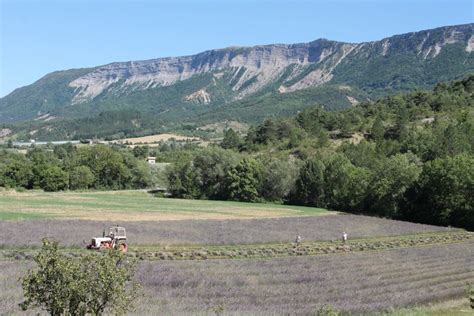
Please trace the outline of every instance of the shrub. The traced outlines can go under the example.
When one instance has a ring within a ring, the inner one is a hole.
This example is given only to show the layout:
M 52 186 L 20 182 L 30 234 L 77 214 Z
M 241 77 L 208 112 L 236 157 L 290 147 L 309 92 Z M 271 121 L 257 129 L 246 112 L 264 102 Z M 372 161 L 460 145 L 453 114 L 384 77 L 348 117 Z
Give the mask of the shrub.
M 471 310 L 472 309 L 474 309 L 474 286 L 473 286 L 469 283 L 467 283 L 466 294 L 467 297 L 470 303 Z
M 77 258 L 70 258 L 58 251 L 58 243 L 44 239 L 42 248 L 34 259 L 38 267 L 34 272 L 30 270 L 22 280 L 25 301 L 20 304 L 23 310 L 27 310 L 31 307 L 40 307 L 52 315 L 82 315 L 89 314 L 100 315 L 106 312 L 118 314 L 123 314 L 132 308 L 132 304 L 137 295 L 139 285 L 131 280 L 135 272 L 135 262 L 127 260 L 119 251 L 111 250 L 104 254 L 90 254 Z
M 323 304 L 316 312 L 316 316 L 338 316 L 341 314 L 331 306 L 326 304 Z

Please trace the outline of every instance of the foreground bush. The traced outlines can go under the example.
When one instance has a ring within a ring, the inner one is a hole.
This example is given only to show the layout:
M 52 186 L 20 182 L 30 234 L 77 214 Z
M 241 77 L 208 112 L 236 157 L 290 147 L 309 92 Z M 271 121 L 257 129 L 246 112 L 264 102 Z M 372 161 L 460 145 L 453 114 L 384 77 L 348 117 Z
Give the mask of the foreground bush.
M 105 312 L 119 314 L 124 314 L 132 308 L 132 303 L 137 296 L 138 284 L 132 281 L 135 270 L 135 263 L 125 259 L 123 253 L 113 250 L 103 254 L 92 253 L 78 258 L 67 257 L 58 250 L 58 243 L 44 239 L 42 248 L 34 259 L 38 267 L 36 271 L 30 271 L 22 280 L 25 301 L 20 304 L 23 310 L 36 307 L 42 308 L 52 315 L 83 315 L 87 314 L 100 315 Z
M 469 301 L 471 309 L 474 309 L 474 286 L 473 286 L 469 283 L 467 284 L 466 295 Z

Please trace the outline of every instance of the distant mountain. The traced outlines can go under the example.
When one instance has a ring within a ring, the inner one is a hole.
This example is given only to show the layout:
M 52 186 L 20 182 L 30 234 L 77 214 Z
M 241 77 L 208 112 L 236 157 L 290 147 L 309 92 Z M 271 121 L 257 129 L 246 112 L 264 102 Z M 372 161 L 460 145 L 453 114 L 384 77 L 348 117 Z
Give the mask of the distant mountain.
M 165 122 L 175 122 L 199 120 L 204 121 L 227 119 L 250 121 L 269 116 L 290 115 L 305 107 L 319 103 L 328 108 L 345 108 L 365 100 L 396 92 L 429 87 L 440 81 L 452 80 L 474 72 L 474 60 L 472 52 L 474 48 L 474 23 L 439 28 L 389 37 L 378 41 L 362 43 L 345 43 L 322 39 L 307 43 L 287 45 L 279 44 L 248 47 L 233 47 L 207 51 L 191 56 L 162 58 L 143 61 L 118 62 L 86 69 L 77 69 L 53 72 L 30 85 L 17 89 L 10 94 L 0 99 L 0 122 L 9 123 L 24 120 L 56 121 L 62 118 L 76 118 L 94 116 L 106 111 L 133 110 L 152 115 Z

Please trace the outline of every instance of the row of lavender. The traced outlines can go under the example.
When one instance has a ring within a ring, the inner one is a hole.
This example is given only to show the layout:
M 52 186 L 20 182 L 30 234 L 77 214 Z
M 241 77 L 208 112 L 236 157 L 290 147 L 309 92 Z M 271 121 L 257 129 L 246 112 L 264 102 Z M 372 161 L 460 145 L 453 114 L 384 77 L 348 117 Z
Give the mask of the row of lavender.
M 138 305 L 138 314 L 171 313 L 199 313 L 222 309 L 230 313 L 247 314 L 312 314 L 321 306 L 327 304 L 339 310 L 362 312 L 409 306 L 463 297 L 466 281 L 474 282 L 474 241 L 469 241 L 464 243 L 366 253 L 310 257 L 298 257 L 257 260 L 228 260 L 202 261 L 144 262 L 141 266 L 138 278 L 143 285 L 146 294 Z
M 64 220 L 0 221 L 0 247 L 31 246 L 40 246 L 42 237 L 47 237 L 55 239 L 65 246 L 83 246 L 83 239 L 88 241 L 93 236 L 99 236 L 103 230 L 114 224 L 119 224 L 126 227 L 130 245 L 147 245 L 213 244 L 215 245 L 269 243 L 283 243 L 293 241 L 297 235 L 301 236 L 303 241 L 338 240 L 343 232 L 347 232 L 350 239 L 354 238 L 394 236 L 441 231 L 449 231 L 449 228 L 418 224 L 364 216 L 346 215 L 329 215 L 325 216 L 291 217 L 267 219 L 233 220 L 195 220 L 148 222 L 108 222 L 73 220 Z
M 466 281 L 474 283 L 474 241 L 467 241 L 463 243 L 341 255 L 296 257 L 253 260 L 164 261 L 141 261 L 136 278 L 143 286 L 143 294 L 137 303 L 136 314 L 145 315 L 168 314 L 213 314 L 218 311 L 234 314 L 312 314 L 325 303 L 339 310 L 356 312 L 379 311 L 392 308 L 412 306 L 463 297 Z M 29 261 L 0 261 L 0 311 L 7 314 L 20 312 L 17 304 L 23 297 L 18 279 L 33 264 Z

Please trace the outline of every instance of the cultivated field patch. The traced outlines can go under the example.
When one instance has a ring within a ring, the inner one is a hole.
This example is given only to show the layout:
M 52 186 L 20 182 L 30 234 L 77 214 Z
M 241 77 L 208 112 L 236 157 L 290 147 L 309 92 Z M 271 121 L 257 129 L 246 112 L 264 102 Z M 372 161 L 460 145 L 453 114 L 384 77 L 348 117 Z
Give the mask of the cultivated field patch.
M 150 221 L 200 219 L 220 219 L 259 218 L 268 218 L 288 216 L 311 215 L 319 215 L 336 214 L 326 210 L 317 208 L 267 204 L 245 203 L 221 201 L 187 200 L 163 198 L 157 198 L 143 191 L 71 192 L 57 192 L 53 193 L 37 192 L 26 192 L 22 193 L 7 191 L 0 193 L 0 220 L 6 220 L 28 218 L 28 216 L 38 216 L 44 218 L 91 220 L 113 221 L 117 222 L 124 221 Z M 13 213 L 22 215 L 16 217 L 12 216 Z
M 222 312 L 232 314 L 313 314 L 325 303 L 339 310 L 360 313 L 403 307 L 462 298 L 466 281 L 474 282 L 474 235 L 462 230 L 333 212 L 321 209 L 282 205 L 169 199 L 155 197 L 142 191 L 44 193 L 33 191 L 22 193 L 5 191 L 0 193 L 0 307 L 2 313 L 15 314 L 20 312 L 17 304 L 22 300 L 21 286 L 17 279 L 34 265 L 31 260 L 44 236 L 60 241 L 63 253 L 74 258 L 85 252 L 83 241 L 101 235 L 103 230 L 117 223 L 126 227 L 130 246 L 128 256 L 139 260 L 138 280 L 143 286 L 143 292 L 137 304 L 136 314 L 213 314 Z M 348 232 L 349 240 L 345 245 L 340 241 L 342 232 Z M 296 235 L 301 235 L 303 240 L 298 246 L 294 242 Z
M 198 141 L 201 139 L 196 137 L 191 137 L 175 134 L 170 134 L 164 133 L 166 134 L 158 134 L 140 137 L 128 138 L 117 140 L 112 142 L 123 143 L 129 143 L 134 144 L 141 143 L 146 144 L 150 143 L 154 143 L 162 141 L 167 141 L 173 139 L 177 140 L 178 141 Z
M 136 315 L 176 314 L 213 314 L 217 311 L 233 314 L 279 315 L 284 314 L 314 314 L 323 304 L 328 304 L 339 310 L 364 314 L 373 311 L 379 312 L 401 307 L 408 307 L 463 298 L 466 281 L 474 282 L 474 241 L 470 240 L 447 245 L 430 245 L 422 247 L 313 256 L 301 256 L 253 260 L 157 261 L 140 261 L 137 279 L 143 286 L 143 293 L 138 300 Z M 18 305 L 22 298 L 22 293 L 18 278 L 34 265 L 28 260 L 2 260 L 0 264 L 0 310 L 8 314 L 20 312 Z
M 454 229 L 364 216 L 348 215 L 329 215 L 327 216 L 304 216 L 273 218 L 218 220 L 147 221 L 134 221 L 118 222 L 113 220 L 109 221 L 99 221 L 58 219 L 27 220 L 11 221 L 0 221 L 0 246 L 5 247 L 21 246 L 22 247 L 39 246 L 43 237 L 48 237 L 56 239 L 66 246 L 83 246 L 82 241 L 101 234 L 103 230 L 118 223 L 126 227 L 130 246 L 145 245 L 162 246 L 185 245 L 227 245 L 277 243 L 292 243 L 298 233 L 302 238 L 303 242 L 314 241 L 340 240 L 342 232 L 347 232 L 350 240 L 354 239 L 391 236 L 411 235 L 423 233 L 457 231 Z
M 474 266 L 470 263 L 474 262 L 474 241 L 469 241 L 464 243 L 426 247 L 340 255 L 296 257 L 275 259 L 249 260 L 170 261 L 146 262 L 142 264 L 138 278 L 144 286 L 147 295 L 142 299 L 145 304 L 139 304 L 138 313 L 197 313 L 221 306 L 225 311 L 246 314 L 313 314 L 322 304 L 328 304 L 339 310 L 363 313 L 365 312 L 445 300 L 462 297 L 466 281 L 474 281 Z M 147 298 L 160 298 L 154 303 L 150 302 Z

